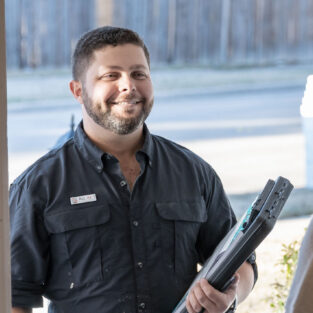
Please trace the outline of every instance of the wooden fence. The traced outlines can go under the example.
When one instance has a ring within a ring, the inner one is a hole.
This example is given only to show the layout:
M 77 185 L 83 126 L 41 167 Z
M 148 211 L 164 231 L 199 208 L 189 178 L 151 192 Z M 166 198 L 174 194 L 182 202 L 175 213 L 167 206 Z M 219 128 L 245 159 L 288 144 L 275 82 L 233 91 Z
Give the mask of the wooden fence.
M 20 68 L 46 66 L 67 66 L 70 62 L 72 50 L 77 40 L 82 33 L 92 28 L 97 26 L 95 19 L 95 0 L 6 0 L 5 6 L 6 18 L 7 56 L 7 64 L 9 68 L 16 67 Z
M 224 66 L 241 65 L 258 65 L 276 63 L 287 63 L 308 62 L 313 60 L 313 0 L 87 0 L 6 0 L 7 24 L 7 41 L 8 67 L 17 67 L 60 66 L 69 64 L 72 50 L 80 34 L 85 31 L 97 26 L 108 25 L 128 27 L 138 32 L 144 39 L 150 51 L 153 64 L 200 64 Z

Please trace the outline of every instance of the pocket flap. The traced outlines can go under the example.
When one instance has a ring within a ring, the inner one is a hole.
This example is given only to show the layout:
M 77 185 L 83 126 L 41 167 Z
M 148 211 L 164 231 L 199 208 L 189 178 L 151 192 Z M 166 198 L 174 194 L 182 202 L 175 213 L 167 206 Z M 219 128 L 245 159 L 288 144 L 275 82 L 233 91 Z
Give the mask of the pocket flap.
M 45 223 L 47 230 L 51 233 L 61 233 L 66 231 L 95 226 L 103 224 L 109 221 L 110 217 L 110 211 L 108 207 L 102 205 L 100 206 L 91 206 L 74 210 L 74 209 L 53 214 L 45 216 Z
M 169 202 L 160 202 L 156 203 L 156 207 L 159 214 L 162 218 L 169 220 L 187 221 L 192 222 L 205 222 L 207 219 L 207 213 L 205 203 L 203 199 L 196 201 L 191 201 Z

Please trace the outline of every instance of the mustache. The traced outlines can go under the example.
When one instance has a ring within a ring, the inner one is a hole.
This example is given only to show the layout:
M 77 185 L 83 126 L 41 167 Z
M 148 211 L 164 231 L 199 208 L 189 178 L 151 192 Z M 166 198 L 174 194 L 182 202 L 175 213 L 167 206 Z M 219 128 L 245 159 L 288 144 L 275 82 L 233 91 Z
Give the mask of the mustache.
M 128 102 L 140 102 L 145 101 L 145 99 L 144 97 L 140 97 L 136 95 L 132 94 L 117 98 L 113 97 L 111 97 L 105 102 L 109 103 L 113 103 Z

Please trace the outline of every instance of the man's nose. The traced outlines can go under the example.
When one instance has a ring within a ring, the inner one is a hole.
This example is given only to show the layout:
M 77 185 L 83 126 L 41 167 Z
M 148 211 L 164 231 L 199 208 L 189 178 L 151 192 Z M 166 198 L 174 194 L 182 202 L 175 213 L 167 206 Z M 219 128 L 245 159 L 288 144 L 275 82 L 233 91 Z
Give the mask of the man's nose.
M 136 90 L 136 87 L 134 82 L 132 78 L 131 77 L 127 75 L 123 75 L 119 80 L 119 91 L 122 92 L 126 92 L 126 91 L 130 92 Z

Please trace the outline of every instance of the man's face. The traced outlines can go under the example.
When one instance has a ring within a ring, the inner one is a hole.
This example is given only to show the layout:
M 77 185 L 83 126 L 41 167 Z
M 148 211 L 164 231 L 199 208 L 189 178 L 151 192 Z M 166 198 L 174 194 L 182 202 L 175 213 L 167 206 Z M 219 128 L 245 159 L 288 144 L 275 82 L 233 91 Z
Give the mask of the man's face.
M 108 46 L 94 52 L 94 57 L 87 70 L 82 86 L 82 96 L 83 104 L 87 113 L 94 122 L 106 129 L 121 135 L 131 133 L 141 126 L 148 116 L 153 106 L 153 91 L 149 67 L 144 52 L 142 48 L 133 44 L 125 44 L 116 46 Z

